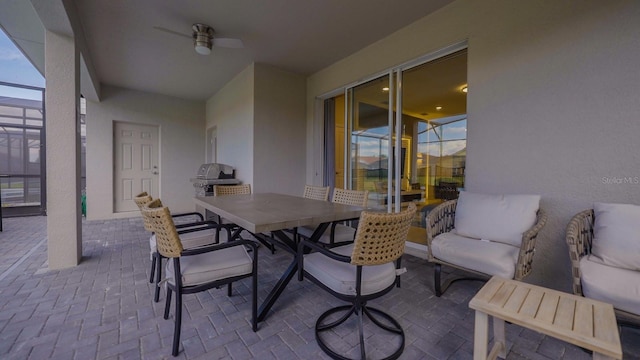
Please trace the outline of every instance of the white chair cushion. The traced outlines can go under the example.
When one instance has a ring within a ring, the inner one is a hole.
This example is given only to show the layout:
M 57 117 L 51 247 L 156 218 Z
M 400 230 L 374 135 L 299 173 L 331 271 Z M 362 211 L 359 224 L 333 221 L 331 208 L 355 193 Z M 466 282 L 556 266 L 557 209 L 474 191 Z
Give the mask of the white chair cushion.
M 150 251 L 150 256 L 151 260 L 153 258 L 153 254 L 157 251 L 157 243 L 155 234 L 152 234 L 150 237 L 149 241 Z
M 217 280 L 248 274 L 252 273 L 252 260 L 246 251 L 245 246 L 237 246 L 228 248 L 191 256 L 184 256 L 180 258 L 180 264 L 183 286 L 188 286 L 201 284 Z M 168 283 L 174 284 L 174 272 L 173 259 L 168 259 L 166 271 Z
M 334 240 L 337 244 L 337 242 L 343 242 L 354 241 L 355 233 L 356 233 L 356 229 L 347 225 L 337 224 L 335 228 L 334 235 Z M 331 232 L 330 226 L 323 235 L 319 241 L 325 243 L 329 243 L 331 238 Z
M 631 270 L 640 271 L 640 206 L 628 204 L 594 203 L 594 210 L 595 217 L 594 228 L 594 236 L 592 248 L 592 254 L 599 258 L 603 263 L 612 266 Z
M 536 221 L 536 214 L 539 207 L 540 195 L 499 195 L 477 194 L 464 191 L 460 193 L 455 212 L 455 226 L 459 235 L 479 239 L 484 239 L 521 247 L 522 234 L 533 226 Z
M 215 243 L 215 230 L 209 229 L 205 230 L 181 234 L 179 236 L 184 248 L 193 248 L 207 245 Z M 149 242 L 151 255 L 157 251 L 157 241 L 154 233 L 150 238 Z M 226 230 L 220 230 L 220 242 L 226 242 L 227 236 Z
M 329 288 L 338 293 L 348 295 L 356 295 L 356 266 L 346 263 L 334 260 L 320 253 L 316 252 L 310 254 L 304 255 L 304 267 L 305 271 Z M 363 266 L 362 275 L 362 283 L 361 294 L 364 295 L 374 294 L 385 289 L 393 284 L 396 278 L 395 262 L 385 264 L 372 266 Z M 342 255 L 348 256 L 352 256 L 353 244 L 333 248 L 332 251 Z
M 594 260 L 594 256 L 585 256 L 580 261 L 581 280 L 583 292 L 586 297 L 612 304 L 615 308 L 635 314 L 640 315 L 640 272 L 606 265 Z
M 355 235 L 356 229 L 352 227 L 345 225 L 341 224 L 337 224 L 335 228 L 334 235 L 334 242 L 342 242 L 353 241 Z M 310 238 L 316 228 L 315 226 L 304 226 L 298 228 L 298 233 L 306 238 Z M 323 234 L 319 240 L 319 242 L 326 243 L 330 243 L 331 236 L 331 224 Z
M 458 266 L 494 276 L 499 276 L 510 279 L 514 278 L 519 252 L 519 248 L 509 245 L 497 242 L 480 240 L 464 237 L 452 232 L 437 235 L 432 241 L 432 252 L 435 257 L 441 260 Z

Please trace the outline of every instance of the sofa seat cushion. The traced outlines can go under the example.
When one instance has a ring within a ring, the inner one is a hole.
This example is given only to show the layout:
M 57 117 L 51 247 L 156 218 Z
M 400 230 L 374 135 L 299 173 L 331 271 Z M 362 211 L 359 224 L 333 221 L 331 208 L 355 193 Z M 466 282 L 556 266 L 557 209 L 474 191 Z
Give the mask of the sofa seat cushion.
M 309 254 L 304 255 L 304 270 L 313 277 L 335 292 L 346 295 L 356 295 L 356 266 L 332 259 L 318 252 Z M 370 266 L 363 266 L 362 275 L 362 285 L 361 294 L 364 295 L 374 294 L 387 288 L 395 283 L 396 275 L 395 262 L 385 264 Z M 332 252 L 351 257 L 353 250 L 353 244 L 332 248 Z
M 609 266 L 601 263 L 591 256 L 584 256 L 580 261 L 581 281 L 584 295 L 589 298 L 606 302 L 612 304 L 615 308 L 635 314 L 640 316 L 640 271 L 631 270 Z
M 640 228 L 640 206 L 629 204 L 599 203 L 594 203 L 594 233 L 592 254 L 599 258 L 603 263 L 612 266 L 631 270 L 640 271 Z
M 180 257 L 180 265 L 183 286 L 191 286 L 228 278 L 236 276 L 246 275 L 251 273 L 253 267 L 251 258 L 248 254 L 244 246 L 235 246 L 231 247 L 191 256 L 184 256 Z M 170 284 L 174 284 L 174 259 L 168 259 L 166 271 L 167 279 Z
M 519 248 L 498 242 L 489 241 L 474 239 L 459 235 L 454 232 L 447 232 L 436 236 L 432 241 L 432 252 L 435 257 L 441 260 L 463 268 L 469 269 L 486 274 L 494 276 L 499 276 L 510 279 L 514 278 L 515 272 L 515 268 L 519 254 Z
M 209 229 L 193 232 L 179 234 L 182 244 L 185 249 L 198 247 L 208 245 L 215 243 L 215 230 Z M 150 238 L 149 242 L 151 255 L 157 251 L 157 243 L 156 236 L 154 233 Z M 219 236 L 220 242 L 226 242 L 227 236 L 227 230 L 221 230 Z
M 352 227 L 345 225 L 341 224 L 337 224 L 335 228 L 334 235 L 334 242 L 340 242 L 353 241 L 355 236 L 356 229 Z M 304 226 L 298 228 L 298 233 L 306 238 L 310 238 L 317 226 Z M 330 224 L 319 240 L 319 242 L 326 243 L 330 243 L 331 235 L 331 226 Z
M 536 222 L 540 199 L 540 195 L 493 195 L 472 193 L 465 191 L 460 193 L 455 212 L 455 224 L 458 234 L 469 237 L 494 241 L 520 247 L 523 233 L 531 228 Z

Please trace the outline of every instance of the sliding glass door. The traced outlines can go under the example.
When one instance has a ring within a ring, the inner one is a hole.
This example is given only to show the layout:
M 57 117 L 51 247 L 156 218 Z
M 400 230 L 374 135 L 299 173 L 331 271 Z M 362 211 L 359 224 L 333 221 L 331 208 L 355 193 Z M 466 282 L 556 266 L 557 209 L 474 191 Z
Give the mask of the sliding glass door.
M 393 165 L 392 145 L 393 133 L 394 115 L 393 82 L 393 76 L 388 74 L 351 88 L 347 89 L 345 96 L 346 100 L 346 133 L 350 135 L 345 138 L 344 148 L 348 150 L 345 163 L 348 175 L 346 185 L 349 189 L 368 190 L 370 194 L 370 200 L 372 206 L 386 207 L 394 199 L 387 196 L 393 186 L 389 187 L 389 179 L 392 179 Z
M 332 149 L 333 156 L 325 158 L 336 174 L 327 183 L 334 182 L 334 186 L 369 191 L 369 205 L 394 212 L 399 211 L 411 203 L 416 203 L 418 211 L 410 237 L 412 242 L 425 243 L 425 216 L 434 207 L 443 201 L 456 198 L 459 192 L 463 188 L 466 159 L 466 141 L 467 51 L 461 46 L 457 49 L 392 69 L 387 73 L 345 89 L 344 94 L 331 99 L 333 124 L 332 135 L 324 137 L 334 142 L 325 144 Z

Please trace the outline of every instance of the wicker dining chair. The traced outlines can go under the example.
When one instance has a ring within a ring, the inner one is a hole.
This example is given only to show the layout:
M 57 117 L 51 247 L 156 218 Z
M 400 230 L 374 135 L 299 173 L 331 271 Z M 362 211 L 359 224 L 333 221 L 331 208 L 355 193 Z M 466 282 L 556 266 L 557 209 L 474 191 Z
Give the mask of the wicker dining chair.
M 232 283 L 248 277 L 252 277 L 251 323 L 253 332 L 257 331 L 257 282 L 258 248 L 254 242 L 246 240 L 233 240 L 218 244 L 189 249 L 185 248 L 178 233 L 168 208 L 162 206 L 161 202 L 157 199 L 144 206 L 142 212 L 156 235 L 158 251 L 162 256 L 168 258 L 166 286 L 167 290 L 164 315 L 164 319 L 169 319 L 172 293 L 176 294 L 174 321 L 174 332 L 172 348 L 172 355 L 177 356 L 179 352 L 182 312 L 182 295 L 200 292 L 227 285 L 228 291 L 228 296 L 232 296 Z M 231 235 L 230 228 L 226 227 L 224 232 L 229 239 Z M 251 255 L 247 253 L 247 248 L 251 249 Z
M 322 236 L 319 241 L 325 243 L 332 245 L 353 241 L 356 231 L 352 226 L 346 225 L 344 221 L 340 221 L 332 223 Z M 368 198 L 369 192 L 366 190 L 363 191 L 335 188 L 333 194 L 331 202 L 346 205 L 360 206 L 366 208 L 368 204 Z M 308 239 L 312 235 L 316 228 L 316 226 L 304 226 L 298 228 L 298 235 Z
M 329 196 L 330 187 L 328 186 L 323 187 L 321 186 L 305 185 L 303 196 L 305 198 L 323 201 L 327 201 Z
M 182 218 L 195 217 L 198 221 L 183 222 L 177 225 L 178 231 L 182 236 L 183 245 L 187 248 L 193 248 L 219 242 L 219 232 L 213 229 L 213 222 L 203 220 L 203 216 L 197 212 L 186 213 L 172 214 L 172 218 Z M 149 241 L 151 262 L 151 268 L 149 282 L 155 283 L 154 302 L 159 302 L 160 288 L 159 283 L 162 277 L 162 256 L 158 253 L 156 237 L 147 219 L 143 216 L 144 228 L 151 233 Z M 141 212 L 144 206 L 154 200 L 147 192 L 142 192 L 134 197 L 134 201 Z
M 240 185 L 214 185 L 214 196 L 241 195 L 247 195 L 252 193 L 250 184 L 242 184 Z M 265 241 L 261 237 L 251 236 L 269 249 L 273 255 L 276 249 L 274 245 Z M 223 224 L 229 224 L 229 222 L 217 214 L 215 214 L 217 222 Z M 243 233 L 247 234 L 249 233 L 243 230 Z
M 240 185 L 214 185 L 213 189 L 214 191 L 214 196 L 238 195 L 251 194 L 251 188 L 250 184 L 242 184 Z M 221 224 L 226 222 L 220 215 L 214 214 L 217 222 Z
M 573 216 L 567 226 L 565 239 L 568 246 L 570 261 L 571 260 L 573 293 L 577 295 L 589 297 L 589 294 L 585 295 L 583 273 L 585 266 L 589 266 L 590 273 L 599 273 L 606 280 L 598 284 L 590 283 L 596 299 L 613 304 L 617 320 L 620 325 L 640 328 L 640 314 L 620 309 L 618 303 L 621 302 L 620 296 L 627 293 L 627 302 L 631 299 L 635 300 L 635 308 L 640 308 L 640 299 L 633 287 L 637 289 L 640 278 L 640 272 L 605 265 L 589 259 L 592 253 L 594 234 L 594 226 L 596 218 L 594 209 L 589 209 L 580 212 Z M 625 274 L 635 274 L 636 281 L 621 281 Z M 610 279 L 606 279 L 607 275 L 612 275 Z
M 242 184 L 240 185 L 214 185 L 214 196 L 230 195 L 251 194 L 251 188 L 250 184 Z
M 214 196 L 239 195 L 247 194 L 251 194 L 251 188 L 250 184 L 244 184 L 240 185 L 214 185 L 213 188 L 214 192 Z M 220 215 L 214 213 L 215 221 L 221 224 L 228 222 L 223 219 Z
M 460 280 L 476 280 L 485 281 L 492 276 L 496 275 L 521 280 L 531 273 L 537 235 L 546 223 L 547 217 L 543 209 L 532 210 L 531 216 L 535 219 L 534 225 L 522 232 L 518 246 L 488 239 L 472 238 L 462 236 L 455 231 L 456 212 L 460 199 L 445 201 L 429 212 L 426 219 L 427 247 L 427 260 L 434 264 L 434 286 L 436 296 L 441 296 L 451 283 Z M 472 277 L 453 278 L 442 287 L 441 282 L 441 269 L 442 265 L 462 270 L 473 275 Z M 440 255 L 435 254 L 434 246 L 438 247 Z M 462 198 L 470 194 L 466 192 L 461 192 Z M 442 259 L 446 255 L 454 259 Z M 433 240 L 439 237 L 436 244 Z M 518 196 L 529 196 L 527 195 L 514 195 Z
M 415 204 L 410 204 L 405 211 L 397 213 L 386 213 L 363 211 L 360 217 L 354 243 L 337 247 L 329 248 L 302 238 L 298 248 L 298 258 L 299 280 L 308 279 L 339 299 L 352 304 L 331 308 L 320 315 L 315 324 L 316 341 L 322 350 L 334 359 L 347 359 L 330 345 L 328 341 L 323 340 L 322 333 L 335 329 L 353 315 L 357 317 L 359 344 L 361 359 L 366 359 L 366 350 L 365 339 L 372 335 L 365 336 L 363 326 L 365 315 L 371 320 L 372 324 L 386 331 L 384 338 L 398 336 L 400 341 L 399 346 L 389 351 L 390 355 L 384 359 L 397 359 L 404 350 L 405 335 L 401 325 L 391 316 L 383 311 L 369 306 L 368 302 L 389 293 L 395 286 L 399 286 L 399 276 L 407 270 L 401 268 L 401 261 L 409 229 L 416 210 Z M 314 252 L 306 254 L 310 248 Z

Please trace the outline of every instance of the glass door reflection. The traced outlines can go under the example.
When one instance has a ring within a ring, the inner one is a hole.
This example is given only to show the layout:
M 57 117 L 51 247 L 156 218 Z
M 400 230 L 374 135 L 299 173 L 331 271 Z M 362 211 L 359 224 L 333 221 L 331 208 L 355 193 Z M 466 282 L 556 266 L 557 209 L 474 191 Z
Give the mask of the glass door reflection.
M 390 140 L 393 136 L 393 129 L 389 124 L 394 115 L 394 108 L 388 105 L 393 103 L 393 94 L 389 74 L 347 90 L 347 128 L 350 135 L 345 146 L 349 151 L 349 157 L 347 162 L 349 179 L 348 185 L 353 189 L 369 191 L 369 206 L 386 209 L 394 198 L 390 194 L 389 182 L 390 154 Z

